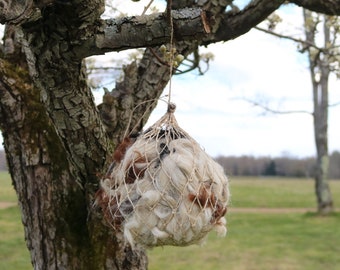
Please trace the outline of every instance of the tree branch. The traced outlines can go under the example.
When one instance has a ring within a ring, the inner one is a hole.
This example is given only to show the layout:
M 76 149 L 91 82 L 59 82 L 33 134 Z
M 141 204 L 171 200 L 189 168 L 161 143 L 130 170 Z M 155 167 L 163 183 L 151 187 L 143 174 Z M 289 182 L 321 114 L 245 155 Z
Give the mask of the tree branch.
M 244 100 L 256 107 L 259 107 L 268 112 L 275 114 L 293 114 L 300 113 L 312 115 L 314 113 L 312 113 L 308 111 L 302 110 L 298 110 L 282 111 L 273 109 L 268 106 L 267 106 L 263 104 L 250 99 L 244 98 L 242 99 Z
M 170 26 L 167 17 L 163 12 L 155 14 L 116 19 L 112 19 L 103 21 L 101 26 L 98 28 L 99 32 L 94 36 L 88 36 L 88 29 L 84 29 L 82 35 L 83 35 L 82 42 L 79 46 L 84 48 L 80 53 L 79 58 L 83 58 L 91 55 L 102 54 L 112 51 L 118 51 L 135 48 L 146 47 L 152 47 L 169 43 L 170 39 Z M 207 33 L 205 26 L 209 24 L 209 19 L 205 11 L 199 8 L 185 8 L 187 9 L 175 10 L 172 11 L 174 26 L 174 38 L 181 41 L 190 40 L 201 40 Z M 76 47 L 75 51 L 79 51 L 79 47 Z
M 226 41 L 237 37 L 247 32 L 256 25 L 262 21 L 280 6 L 285 0 L 277 0 L 273 1 L 269 0 L 255 0 L 248 5 L 245 9 L 237 13 L 229 12 L 219 15 L 218 24 L 216 21 L 218 16 L 206 12 L 200 8 L 188 8 L 172 11 L 174 22 L 174 28 L 175 40 L 179 41 L 202 40 L 204 45 L 221 41 Z M 77 57 L 82 58 L 92 55 L 101 54 L 112 51 L 117 51 L 134 48 L 158 46 L 169 42 L 170 38 L 170 31 L 168 21 L 164 13 L 131 17 L 130 18 L 114 19 L 103 21 L 101 26 L 98 27 L 98 33 L 95 35 L 89 35 L 88 29 L 84 29 L 82 33 L 82 43 L 75 47 L 77 52 Z M 209 30 L 217 28 L 217 33 L 212 32 L 208 35 Z M 80 45 L 83 49 L 79 50 Z M 90 26 L 92 30 L 94 26 Z
M 36 9 L 33 0 L 17 1 L 12 1 L 0 0 L 0 22 L 1 24 L 10 23 L 15 24 L 24 22 L 30 20 L 34 20 L 40 17 L 40 10 Z
M 315 12 L 321 13 L 329 15 L 340 15 L 340 0 L 290 0 L 289 2 L 293 3 L 299 6 Z
M 168 21 L 164 13 L 154 14 L 102 21 L 96 30 L 97 34 L 93 35 L 94 25 L 88 24 L 88 28 L 85 27 L 81 29 L 73 43 L 74 49 L 72 53 L 72 57 L 76 56 L 79 59 L 93 55 L 102 54 L 112 51 L 119 51 L 127 49 L 145 47 L 152 47 L 167 43 L 170 41 L 170 32 Z M 284 0 L 254 0 L 240 12 L 231 11 L 218 16 L 206 12 L 201 8 L 187 8 L 172 11 L 174 23 L 174 27 L 175 39 L 178 41 L 203 40 L 203 45 L 233 39 L 247 32 L 267 17 L 274 11 L 280 7 Z M 294 1 L 298 4 L 310 6 L 303 1 Z M 219 26 L 217 32 L 211 31 L 212 33 L 208 35 L 210 29 L 214 30 L 218 24 Z M 87 7 L 87 13 L 94 9 Z M 81 39 L 82 43 L 78 43 L 79 39 Z M 320 2 L 319 6 L 324 6 Z M 220 23 L 216 23 L 217 19 Z
M 340 101 L 333 103 L 328 105 L 328 107 L 335 107 L 340 105 Z
M 17 25 L 27 23 L 34 22 L 42 18 L 44 12 L 50 8 L 62 8 L 66 15 L 68 13 L 73 16 L 71 17 L 81 19 L 88 22 L 96 20 L 103 13 L 105 5 L 104 4 L 104 0 L 74 0 L 70 1 L 56 0 L 24 0 L 20 1 L 12 0 L 0 0 L 0 23 L 3 24 L 8 23 Z
M 306 46 L 307 47 L 312 47 L 318 50 L 319 51 L 324 51 L 324 49 L 317 46 L 313 43 L 309 42 L 306 40 L 298 39 L 291 36 L 289 36 L 282 34 L 277 33 L 273 31 L 269 30 L 256 26 L 254 28 L 265 33 L 281 38 L 290 40 L 301 44 Z
M 249 3 L 244 9 L 238 12 L 231 11 L 224 14 L 219 28 L 216 34 L 210 37 L 205 40 L 204 45 L 220 41 L 227 41 L 233 39 L 246 33 L 253 28 L 253 27 L 261 22 L 277 9 L 284 3 L 284 0 L 254 0 Z

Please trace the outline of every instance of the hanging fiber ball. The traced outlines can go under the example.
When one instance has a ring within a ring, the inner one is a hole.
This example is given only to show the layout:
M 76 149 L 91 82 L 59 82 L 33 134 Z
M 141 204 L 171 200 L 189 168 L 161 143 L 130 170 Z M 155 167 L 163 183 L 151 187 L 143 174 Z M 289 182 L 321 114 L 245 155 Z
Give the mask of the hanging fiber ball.
M 116 231 L 122 232 L 124 238 L 132 247 L 138 244 L 147 247 L 167 245 L 182 246 L 202 243 L 209 231 L 214 230 L 221 236 L 226 235 L 226 221 L 225 217 L 229 196 L 228 180 L 221 166 L 205 153 L 197 142 L 179 127 L 173 113 L 175 108 L 172 104 L 167 113 L 153 125 L 135 139 L 125 138 L 114 154 L 114 160 L 109 173 L 101 182 L 101 188 L 96 195 L 96 203 L 101 206 L 107 223 Z

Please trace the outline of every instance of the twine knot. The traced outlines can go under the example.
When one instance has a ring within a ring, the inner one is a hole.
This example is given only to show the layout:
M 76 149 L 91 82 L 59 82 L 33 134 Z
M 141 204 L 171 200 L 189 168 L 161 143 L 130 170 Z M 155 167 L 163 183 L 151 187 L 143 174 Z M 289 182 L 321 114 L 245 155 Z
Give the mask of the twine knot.
M 169 103 L 168 106 L 167 112 L 170 113 L 174 113 L 176 109 L 176 105 L 173 103 Z

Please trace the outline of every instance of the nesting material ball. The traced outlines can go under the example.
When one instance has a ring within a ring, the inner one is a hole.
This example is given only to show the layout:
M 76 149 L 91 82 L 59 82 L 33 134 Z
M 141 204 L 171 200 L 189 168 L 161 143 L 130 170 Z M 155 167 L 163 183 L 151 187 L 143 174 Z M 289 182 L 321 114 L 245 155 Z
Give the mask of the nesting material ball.
M 225 217 L 229 196 L 228 180 L 221 166 L 214 161 L 200 146 L 197 142 L 178 126 L 173 113 L 169 112 L 136 139 L 126 138 L 114 153 L 114 162 L 109 173 L 101 182 L 101 188 L 97 195 L 97 202 L 102 208 L 106 221 L 114 230 L 122 232 L 124 238 L 131 246 L 140 245 L 147 247 L 161 246 L 166 245 L 183 246 L 202 243 L 209 231 L 214 230 L 221 236 L 226 235 L 226 221 Z

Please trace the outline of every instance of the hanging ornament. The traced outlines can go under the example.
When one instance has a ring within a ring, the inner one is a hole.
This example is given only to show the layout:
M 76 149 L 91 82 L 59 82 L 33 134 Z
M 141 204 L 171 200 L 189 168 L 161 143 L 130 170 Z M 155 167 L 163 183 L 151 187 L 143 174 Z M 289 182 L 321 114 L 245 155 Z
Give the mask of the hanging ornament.
M 136 138 L 126 138 L 116 150 L 114 154 L 114 162 L 111 167 L 111 171 L 101 182 L 101 188 L 97 195 L 97 203 L 101 206 L 106 220 L 113 230 L 122 232 L 125 240 L 132 246 L 139 245 L 147 247 L 161 246 L 166 245 L 183 246 L 202 243 L 209 231 L 214 230 L 221 236 L 226 235 L 226 221 L 225 217 L 229 196 L 228 180 L 224 173 L 223 168 L 212 159 L 189 134 L 179 127 L 174 115 L 175 106 L 170 104 L 168 112 L 153 125 Z

